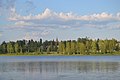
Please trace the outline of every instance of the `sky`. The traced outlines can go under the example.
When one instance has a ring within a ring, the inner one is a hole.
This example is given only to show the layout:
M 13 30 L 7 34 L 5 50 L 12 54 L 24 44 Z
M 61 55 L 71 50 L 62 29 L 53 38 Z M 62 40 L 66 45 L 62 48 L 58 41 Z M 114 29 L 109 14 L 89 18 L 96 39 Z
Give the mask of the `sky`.
M 58 38 L 59 40 L 63 40 L 76 39 L 80 37 L 83 38 L 87 36 L 91 39 L 98 39 L 96 38 L 103 39 L 110 39 L 114 38 L 118 40 L 120 40 L 120 4 L 119 6 L 120 0 L 0 0 L 0 43 L 4 41 L 13 41 L 25 39 L 27 40 L 31 39 L 38 40 L 41 38 L 44 40 L 52 40 Z

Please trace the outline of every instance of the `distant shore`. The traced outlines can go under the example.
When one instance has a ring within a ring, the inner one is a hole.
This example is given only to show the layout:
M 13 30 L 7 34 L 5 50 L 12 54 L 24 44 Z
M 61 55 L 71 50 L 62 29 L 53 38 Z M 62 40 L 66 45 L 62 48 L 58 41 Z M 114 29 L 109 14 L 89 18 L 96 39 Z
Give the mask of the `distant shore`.
M 95 53 L 97 54 L 91 54 L 93 53 L 86 55 L 88 54 L 73 54 L 69 55 L 67 54 L 63 54 L 51 53 L 47 54 L 47 53 L 40 54 L 42 53 L 20 53 L 16 54 L 12 53 L 14 54 L 9 53 L 5 54 L 0 54 L 0 56 L 120 56 L 120 52 L 117 52 L 113 53 L 107 53 L 103 54 L 99 53 L 101 54 Z

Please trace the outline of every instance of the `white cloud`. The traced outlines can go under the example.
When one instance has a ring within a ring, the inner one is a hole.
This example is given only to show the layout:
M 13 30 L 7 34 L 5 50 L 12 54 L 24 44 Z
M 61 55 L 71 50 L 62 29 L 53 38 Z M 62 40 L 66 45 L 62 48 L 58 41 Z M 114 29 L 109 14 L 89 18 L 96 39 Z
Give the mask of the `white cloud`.
M 10 9 L 10 17 L 7 19 L 14 21 L 15 21 L 21 18 L 23 16 L 20 16 L 20 15 L 16 13 L 16 11 L 15 7 L 11 8 Z
M 28 40 L 32 39 L 39 40 L 39 38 L 44 36 L 48 36 L 51 32 L 47 30 L 43 30 L 45 31 L 37 32 L 27 32 L 22 39 Z
M 32 24 L 33 23 L 29 23 L 24 21 L 19 21 L 14 24 L 17 26 L 27 26 Z
M 56 19 L 57 17 L 57 19 L 72 20 L 104 20 L 115 19 L 119 19 L 120 15 L 120 13 L 118 13 L 114 16 L 111 14 L 106 13 L 104 12 L 99 14 L 85 15 L 81 16 L 83 15 L 78 15 L 71 13 L 73 12 L 67 13 L 62 13 L 64 12 L 57 13 L 47 8 L 47 10 L 46 8 L 44 12 L 37 15 L 33 16 L 31 14 L 27 16 L 23 16 L 16 14 L 15 13 L 13 17 L 12 15 L 9 19 L 10 20 L 37 20 L 35 19 L 39 20 L 46 19 L 47 17 L 47 19 L 51 18 Z M 14 11 L 16 10 L 12 9 L 13 12 L 16 12 Z
M 37 28 L 42 27 L 60 28 L 69 28 L 84 27 L 90 27 L 103 28 L 107 26 L 105 25 L 107 25 L 114 22 L 114 24 L 118 22 L 120 23 L 120 13 L 115 14 L 105 13 L 107 12 L 97 13 L 96 15 L 96 13 L 89 15 L 78 15 L 71 12 L 67 13 L 60 12 L 60 13 L 55 12 L 47 8 L 44 12 L 39 14 L 35 15 L 30 14 L 26 16 L 23 16 L 19 14 L 17 14 L 15 9 L 13 8 L 12 10 L 11 8 L 12 14 L 9 18 L 9 20 L 15 22 L 15 26 L 22 26 L 22 28 L 26 27 L 26 26 L 30 28 L 31 27 Z M 118 28 L 118 25 L 114 25 L 114 28 Z
M 107 24 L 107 27 L 110 29 L 120 29 L 120 23 L 109 23 L 111 24 Z
M 94 18 L 101 19 L 109 19 L 113 17 L 112 14 L 108 14 L 104 12 L 100 14 L 96 14 L 90 15 Z

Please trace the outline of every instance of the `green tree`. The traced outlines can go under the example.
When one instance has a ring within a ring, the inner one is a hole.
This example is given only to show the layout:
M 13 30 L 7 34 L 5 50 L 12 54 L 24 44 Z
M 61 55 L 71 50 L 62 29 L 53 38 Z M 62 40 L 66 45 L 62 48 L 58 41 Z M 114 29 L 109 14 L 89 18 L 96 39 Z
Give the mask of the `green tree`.
M 86 51 L 88 55 L 90 53 L 92 40 L 88 40 L 90 41 L 86 41 Z
M 71 50 L 72 54 L 75 54 L 77 52 L 77 48 L 76 41 L 74 39 L 71 43 Z
M 10 53 L 14 53 L 14 47 L 13 42 L 9 42 L 7 45 L 7 52 Z
M 86 51 L 86 47 L 84 43 L 79 42 L 78 44 L 79 48 L 80 55 L 81 54 L 86 54 L 85 51 Z
M 109 40 L 105 39 L 107 40 L 104 40 L 105 52 L 106 53 L 110 51 L 109 49 L 110 45 L 109 42 L 110 44 Z
M 97 51 L 97 41 L 95 40 L 96 41 L 92 41 L 91 48 L 91 52 L 95 54 Z
M 61 53 L 63 52 L 62 46 L 62 42 L 63 41 L 59 42 L 58 52 Z
M 112 46 L 112 51 L 115 51 L 116 50 L 117 40 L 113 39 L 112 40 L 111 42 Z
M 66 42 L 65 41 L 61 41 L 60 43 L 59 41 L 59 48 L 58 46 L 59 53 L 65 54 L 66 52 Z
M 47 53 L 49 54 L 51 50 L 51 47 L 49 45 L 47 48 Z
M 106 48 L 105 44 L 103 40 L 101 40 L 98 42 L 99 48 L 99 52 L 104 53 L 106 53 Z
M 2 53 L 7 53 L 7 45 L 5 41 L 1 44 L 2 49 Z
M 20 52 L 20 47 L 18 43 L 16 42 L 14 46 L 15 48 L 15 52 L 18 53 Z
M 2 47 L 0 44 L 0 54 L 3 54 Z
M 66 52 L 68 55 L 72 54 L 71 47 L 71 40 L 67 41 L 66 42 Z
M 83 55 L 91 53 L 110 53 L 119 52 L 120 50 L 120 42 L 114 39 L 98 40 L 100 39 L 95 40 L 89 39 L 87 37 L 85 38 L 78 38 L 77 42 L 76 40 L 72 40 L 64 41 L 59 42 L 57 38 L 56 41 L 52 40 L 49 41 L 47 40 L 43 42 L 42 43 L 42 39 L 38 40 L 40 41 L 35 41 L 31 39 L 32 40 L 26 41 L 28 40 L 20 40 L 15 42 L 11 42 L 11 41 L 6 43 L 5 41 L 1 44 L 0 45 L 0 52 L 1 54 L 6 53 L 27 53 L 31 52 L 38 53 L 42 53 L 46 52 L 49 53 L 54 52 L 52 53 L 57 52 L 59 52 L 59 54 L 67 54 L 69 55 L 78 53 L 76 54 L 83 54 Z

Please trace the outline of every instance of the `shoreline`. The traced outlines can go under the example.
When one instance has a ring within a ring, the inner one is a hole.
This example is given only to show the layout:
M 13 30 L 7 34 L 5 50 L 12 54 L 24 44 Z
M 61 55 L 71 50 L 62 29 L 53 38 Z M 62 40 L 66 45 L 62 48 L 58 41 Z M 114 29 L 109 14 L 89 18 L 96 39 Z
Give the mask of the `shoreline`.
M 86 55 L 80 54 L 74 54 L 70 55 L 64 54 L 0 54 L 0 56 L 120 56 L 120 53 L 113 53 L 115 54 L 111 53 L 106 53 L 108 54 L 90 54 L 88 55 L 84 54 Z

